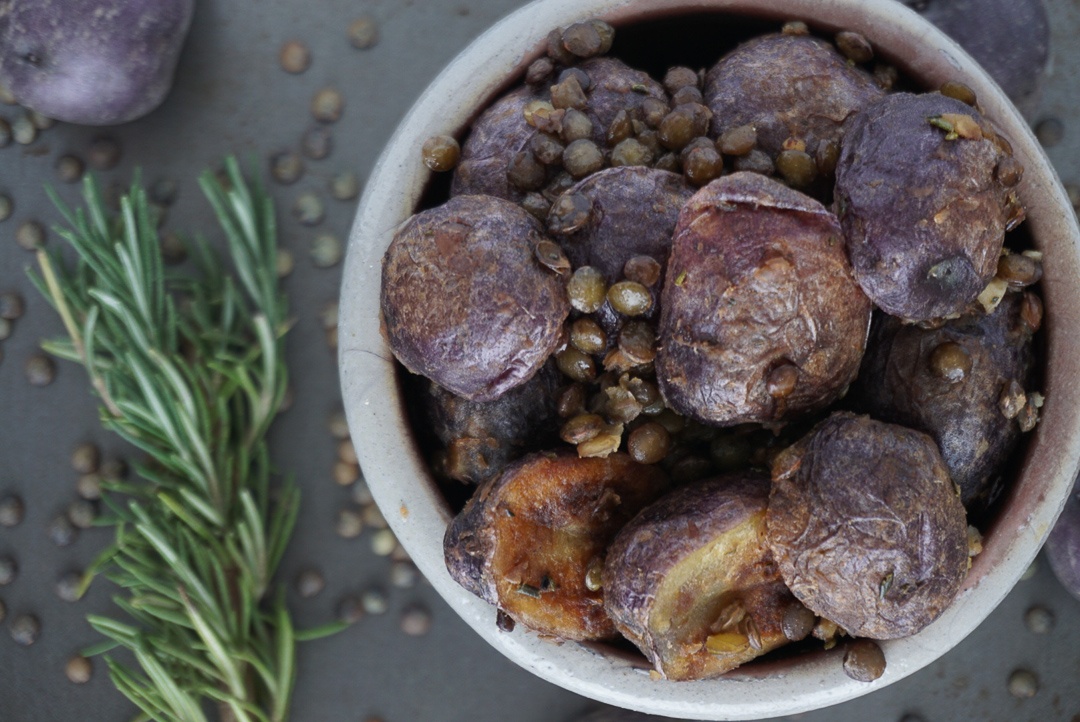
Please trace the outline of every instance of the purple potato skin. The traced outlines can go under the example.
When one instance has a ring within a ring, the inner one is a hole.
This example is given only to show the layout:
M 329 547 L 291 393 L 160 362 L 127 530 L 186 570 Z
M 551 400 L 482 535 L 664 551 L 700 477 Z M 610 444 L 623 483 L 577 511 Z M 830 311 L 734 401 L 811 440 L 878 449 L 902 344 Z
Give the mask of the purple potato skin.
M 1073 597 L 1080 600 L 1080 497 L 1074 488 L 1046 542 L 1045 552 L 1053 572 L 1060 582 Z
M 562 325 L 570 309 L 563 283 L 535 259 L 534 245 L 544 238 L 539 222 L 514 203 L 489 196 L 458 196 L 439 207 L 414 215 L 398 231 L 383 258 L 381 300 L 384 328 L 392 352 L 408 370 L 425 376 L 446 389 L 473 402 L 490 401 L 533 377 L 560 342 Z
M 744 43 L 723 58 L 706 73 L 704 96 L 706 104 L 712 112 L 711 132 L 716 137 L 728 130 L 749 124 L 757 129 L 757 147 L 773 158 L 783 149 L 784 141 L 790 137 L 804 140 L 808 154 L 813 156 L 823 141 L 839 143 L 843 134 L 843 124 L 850 116 L 882 97 L 883 92 L 867 72 L 849 65 L 831 44 L 812 36 L 775 35 L 762 36 Z
M 856 377 L 864 349 L 872 305 L 855 283 L 844 251 L 838 219 L 818 202 L 760 174 L 741 172 L 717 179 L 697 192 L 682 208 L 661 299 L 657 377 L 669 407 L 705 423 L 729 427 L 743 422 L 782 422 L 820 409 L 835 400 Z M 794 364 L 799 374 L 793 390 L 785 398 L 774 398 L 768 391 L 768 377 L 779 365 Z
M 112 125 L 128 122 L 148 113 L 162 103 L 172 85 L 175 68 L 194 13 L 194 0 L 0 0 L 0 85 L 5 85 L 22 105 L 53 119 L 84 125 Z
M 469 483 L 479 483 L 496 474 L 509 463 L 527 452 L 554 445 L 558 440 L 557 392 L 562 378 L 553 362 L 548 361 L 534 377 L 492 401 L 480 403 L 466 400 L 433 383 L 428 383 L 428 392 L 423 399 L 430 426 L 446 448 L 445 472 L 450 478 Z
M 849 122 L 836 173 L 835 204 L 842 224 L 856 278 L 870 299 L 885 312 L 908 321 L 925 321 L 961 314 L 995 275 L 1009 213 L 1010 189 L 997 179 L 997 165 L 1007 157 L 991 127 L 971 106 L 937 93 L 919 94 L 895 93 L 868 108 Z M 929 118 L 944 114 L 968 115 L 978 123 L 985 137 L 946 140 L 946 132 L 930 124 Z
M 782 454 L 773 462 L 773 482 L 767 517 L 769 543 L 785 582 L 797 598 L 815 613 L 836 623 L 851 636 L 890 639 L 913 635 L 935 620 L 959 593 L 968 565 L 967 523 L 965 511 L 934 441 L 924 433 L 845 412 L 836 412 Z
M 621 109 L 633 114 L 638 113 L 646 97 L 652 97 L 667 103 L 669 98 L 662 85 L 642 71 L 631 68 L 618 59 L 607 57 L 596 57 L 588 60 L 577 66 L 590 77 L 590 86 L 587 91 L 588 103 L 587 113 L 593 122 L 593 137 L 601 148 L 605 147 L 607 130 Z
M 520 87 L 498 99 L 472 124 L 470 132 L 462 147 L 460 161 L 454 172 L 451 187 L 451 196 L 466 195 L 488 195 L 518 202 L 524 197 L 524 193 L 510 185 L 507 179 L 507 171 L 510 160 L 519 152 L 527 150 L 529 141 L 537 131 L 524 120 L 524 110 L 530 101 L 544 98 L 535 94 L 527 87 Z
M 723 536 L 759 518 L 758 525 L 763 521 L 768 502 L 770 478 L 761 472 L 738 472 L 699 481 L 672 491 L 634 517 L 616 537 L 609 548 L 603 576 L 606 610 L 624 636 L 635 644 L 666 678 L 683 680 L 716 677 L 737 665 L 787 642 L 781 627 L 785 609 L 796 601 L 785 586 L 768 547 L 762 525 L 759 543 L 746 545 L 741 554 L 724 554 L 724 569 L 699 570 L 699 574 L 721 573 L 731 581 L 712 604 L 739 598 L 752 618 L 765 648 L 757 652 L 747 648 L 745 658 L 719 657 L 704 649 L 705 638 L 712 630 L 705 628 L 698 630 L 702 637 L 686 637 L 676 632 L 670 634 L 664 609 L 657 609 L 667 577 L 680 565 L 690 563 L 694 554 L 717 542 L 728 548 Z
M 1013 379 L 1028 390 L 1034 363 L 1031 328 L 1021 319 L 1021 293 L 1008 293 L 990 315 L 979 309 L 931 330 L 905 324 L 883 314 L 875 317 L 860 379 L 851 396 L 859 409 L 880 420 L 900 424 L 929 433 L 937 443 L 952 479 L 961 490 L 961 501 L 972 516 L 986 510 L 1001 492 L 1003 467 L 1022 435 L 1018 421 L 1003 416 L 998 401 L 1005 386 Z M 973 365 L 962 381 L 952 383 L 934 374 L 929 360 L 936 347 L 945 342 L 958 343 L 967 353 Z
M 1044 4 L 1041 0 L 902 0 L 904 4 L 916 11 L 952 38 L 983 66 L 1018 108 L 1029 117 L 1036 111 L 1049 58 L 1050 37 L 1049 24 Z
M 622 279 L 624 266 L 634 256 L 651 256 L 665 268 L 680 210 L 695 191 L 680 174 L 637 166 L 624 166 L 600 171 L 577 183 L 564 193 L 578 193 L 589 199 L 592 208 L 588 223 L 572 233 L 557 235 L 565 253 L 575 268 L 586 265 L 596 267 L 611 284 Z

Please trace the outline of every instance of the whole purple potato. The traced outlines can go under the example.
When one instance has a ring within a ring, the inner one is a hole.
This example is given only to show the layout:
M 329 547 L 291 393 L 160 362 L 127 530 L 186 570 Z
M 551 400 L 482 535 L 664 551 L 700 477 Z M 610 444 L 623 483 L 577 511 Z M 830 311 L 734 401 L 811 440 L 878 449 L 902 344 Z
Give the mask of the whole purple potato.
M 1037 108 L 1043 79 L 1049 60 L 1050 33 L 1046 11 L 1042 0 L 902 0 L 906 4 L 951 37 L 981 64 L 1025 115 L 1031 115 Z
M 1054 572 L 1061 584 L 1075 597 L 1080 601 L 1080 498 L 1074 490 L 1047 540 L 1045 548 L 1047 557 Z
M 524 192 L 512 186 L 506 177 L 510 161 L 517 154 L 527 150 L 530 139 L 538 132 L 524 120 L 525 107 L 532 101 L 542 99 L 524 86 L 507 94 L 496 101 L 473 123 L 468 137 L 462 146 L 461 159 L 454 173 L 451 191 L 452 196 L 484 194 L 518 202 L 524 196 Z
M 194 10 L 194 0 L 0 0 L 0 84 L 8 88 L 21 105 L 54 119 L 85 125 L 111 125 L 132 121 L 158 107 L 170 90 L 181 46 L 189 28 Z

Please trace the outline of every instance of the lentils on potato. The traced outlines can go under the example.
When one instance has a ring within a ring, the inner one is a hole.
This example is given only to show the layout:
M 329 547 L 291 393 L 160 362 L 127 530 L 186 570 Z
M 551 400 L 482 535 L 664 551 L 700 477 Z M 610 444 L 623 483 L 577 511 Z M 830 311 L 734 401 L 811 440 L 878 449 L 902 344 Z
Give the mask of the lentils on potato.
M 643 652 L 661 675 L 670 680 L 711 679 L 788 642 L 783 623 L 790 606 L 802 606 L 786 588 L 766 543 L 765 524 L 770 479 L 757 471 L 712 478 L 676 489 L 642 511 L 617 536 L 609 549 L 603 575 L 606 609 L 621 633 Z
M 490 401 L 532 377 L 561 341 L 562 324 L 570 309 L 563 283 L 556 274 L 540 265 L 533 248 L 544 239 L 539 222 L 514 203 L 490 196 L 456 196 L 440 207 L 421 212 L 409 219 L 395 235 L 383 258 L 381 306 L 388 341 L 395 356 L 408 370 L 422 375 L 469 401 Z
M 856 395 L 861 409 L 880 419 L 902 424 L 930 433 L 939 446 L 951 478 L 960 488 L 962 504 L 973 514 L 986 509 L 1001 491 L 1003 466 L 1020 439 L 1019 408 L 1011 410 L 1001 403 L 1014 384 L 1021 398 L 1029 387 L 1034 361 L 1032 335 L 1035 329 L 1024 315 L 1025 296 L 1020 293 L 1008 293 L 990 315 L 978 309 L 932 330 L 904 324 L 888 316 L 876 317 Z
M 809 434 L 775 458 L 767 518 L 768 541 L 784 580 L 795 596 L 816 614 L 833 621 L 851 636 L 890 639 L 915 634 L 939 616 L 958 594 L 969 561 L 965 511 L 934 441 L 924 433 L 840 411 L 817 425 Z
M 849 122 L 836 173 L 836 205 L 846 237 L 851 261 L 861 287 L 880 309 L 908 321 L 925 321 L 959 314 L 974 300 L 995 274 L 1005 231 L 1023 217 L 1011 185 L 1019 181 L 1008 146 L 978 112 L 961 101 L 935 93 L 916 95 L 896 92 L 868 108 Z
M 601 575 L 607 547 L 620 528 L 641 509 L 656 499 L 668 487 L 667 476 L 656 466 L 639 465 L 622 453 L 613 453 L 604 458 L 582 458 L 566 452 L 533 454 L 516 462 L 479 488 L 448 528 L 443 542 L 448 572 L 459 584 L 534 631 L 572 640 L 612 639 L 618 632 L 605 611 Z
M 680 413 L 714 425 L 781 421 L 822 408 L 837 398 L 856 375 L 864 348 L 871 306 L 854 281 L 843 248 L 838 220 L 817 201 L 758 174 L 739 172 L 711 182 L 689 199 L 680 214 L 661 298 L 660 347 L 656 360 L 657 378 L 669 406 Z

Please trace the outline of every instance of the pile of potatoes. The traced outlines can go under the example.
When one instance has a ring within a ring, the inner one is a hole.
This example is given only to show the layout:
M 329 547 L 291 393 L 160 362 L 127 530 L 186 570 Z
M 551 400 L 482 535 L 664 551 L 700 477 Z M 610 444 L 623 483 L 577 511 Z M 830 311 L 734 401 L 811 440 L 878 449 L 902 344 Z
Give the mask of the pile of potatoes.
M 476 487 L 444 537 L 447 567 L 458 583 L 499 608 L 499 623 L 570 641 L 625 638 L 636 645 L 665 679 L 711 678 L 781 646 L 814 636 L 830 647 L 840 638 L 889 639 L 914 634 L 936 619 L 954 598 L 980 545 L 977 527 L 1002 492 L 1009 456 L 1038 419 L 1034 338 L 1042 320 L 1040 253 L 1002 247 L 1025 214 L 1016 192 L 1024 171 L 969 89 L 955 82 L 931 93 L 903 92 L 896 70 L 877 62 L 866 38 L 842 31 L 829 43 L 798 22 L 740 44 L 707 69 L 672 67 L 661 82 L 609 56 L 615 31 L 597 20 L 554 31 L 521 85 L 496 100 L 472 125 L 457 157 L 431 164 L 454 170 L 449 200 L 417 214 L 399 229 L 382 262 L 382 312 L 386 336 L 398 361 L 415 375 L 416 422 L 432 440 L 431 466 L 439 478 Z M 876 645 L 861 643 L 845 667 L 856 679 L 874 679 L 885 668 Z

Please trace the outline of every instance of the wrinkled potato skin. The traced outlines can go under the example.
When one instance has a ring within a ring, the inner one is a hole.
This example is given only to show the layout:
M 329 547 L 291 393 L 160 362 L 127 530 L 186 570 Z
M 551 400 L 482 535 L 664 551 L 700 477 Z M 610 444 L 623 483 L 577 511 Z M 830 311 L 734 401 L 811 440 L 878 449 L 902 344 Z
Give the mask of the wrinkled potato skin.
M 596 640 L 614 638 L 618 632 L 604 610 L 603 590 L 591 591 L 585 587 L 586 569 L 595 558 L 602 562 L 610 541 L 628 520 L 667 490 L 668 478 L 658 467 L 637 464 L 625 453 L 614 453 L 605 458 L 579 458 L 570 451 L 531 454 L 507 467 L 500 475 L 481 485 L 447 530 L 444 540 L 444 554 L 449 573 L 464 588 L 503 610 L 516 621 L 538 632 L 572 640 Z M 517 591 L 522 582 L 538 588 L 544 575 L 551 577 L 556 587 L 535 600 Z
M 841 411 L 829 417 L 774 461 L 772 487 L 767 516 L 769 542 L 784 580 L 797 598 L 818 615 L 834 621 L 851 636 L 890 639 L 914 634 L 936 619 L 955 597 L 966 574 L 968 556 L 966 515 L 933 439 L 920 432 Z
M 99 126 L 126 123 L 148 113 L 161 104 L 172 87 L 175 69 L 194 14 L 195 0 L 9 0 L 0 3 L 0 84 L 12 91 L 19 103 L 50 118 L 78 124 Z
M 782 150 L 784 141 L 791 136 L 805 141 L 807 150 L 812 157 L 822 140 L 840 143 L 843 134 L 842 125 L 847 118 L 881 97 L 883 93 L 868 73 L 847 65 L 846 60 L 828 43 L 817 38 L 773 34 L 753 39 L 741 45 L 722 59 L 706 74 L 704 96 L 707 105 L 714 114 L 711 123 L 712 133 L 717 136 L 730 129 L 749 124 L 756 128 L 759 148 L 774 157 Z
M 412 216 L 399 230 L 383 258 L 381 304 L 385 331 L 392 351 L 405 368 L 425 376 L 454 393 L 472 401 L 490 401 L 532 377 L 559 343 L 562 325 L 570 310 L 563 283 L 535 260 L 533 247 L 543 236 L 539 223 L 516 204 L 489 196 L 457 196 L 441 206 Z
M 757 472 L 741 472 L 704 480 L 675 490 L 644 510 L 621 531 L 609 549 L 604 572 L 605 605 L 620 632 L 641 649 L 662 675 L 673 680 L 713 678 L 788 642 L 781 627 L 786 606 L 795 602 L 780 576 L 766 542 L 764 523 L 770 484 L 769 477 Z M 724 568 L 703 569 L 700 573 L 727 577 L 723 596 L 707 601 L 718 606 L 714 613 L 719 614 L 724 604 L 740 598 L 760 633 L 763 649 L 757 652 L 751 648 L 737 654 L 714 655 L 704 648 L 710 628 L 688 630 L 693 636 L 666 634 L 662 626 L 672 620 L 657 609 L 662 588 L 673 570 L 694 554 L 745 524 L 757 525 L 760 536 L 744 556 L 724 555 Z
M 557 395 L 561 377 L 553 363 L 548 361 L 534 377 L 492 401 L 480 403 L 466 400 L 433 383 L 429 383 L 425 403 L 429 424 L 446 449 L 445 471 L 450 478 L 469 483 L 479 483 L 497 473 L 509 463 L 526 452 L 554 444 L 557 440 L 558 417 L 557 410 Z
M 622 279 L 625 263 L 634 256 L 647 255 L 666 265 L 679 212 L 694 191 L 681 175 L 666 171 L 634 166 L 624 166 L 600 171 L 574 185 L 565 193 L 579 193 L 591 200 L 592 208 L 589 223 L 575 232 L 556 236 L 574 268 L 587 265 L 595 267 L 612 283 Z
M 451 187 L 451 196 L 483 194 L 518 202 L 524 197 L 524 193 L 510 185 L 507 178 L 508 165 L 515 154 L 528 148 L 529 141 L 537 131 L 524 120 L 524 109 L 529 102 L 540 98 L 527 87 L 521 87 L 496 100 L 472 125 L 470 132 L 462 146 L 460 161 L 454 172 Z
M 1027 391 L 1034 362 L 1031 330 L 1020 318 L 1021 294 L 1008 293 L 993 313 L 986 315 L 980 309 L 932 330 L 904 324 L 884 315 L 876 316 L 861 377 L 866 379 L 852 392 L 860 409 L 881 420 L 902 424 L 929 433 L 938 444 L 952 480 L 961 488 L 961 501 L 971 514 L 987 509 L 1000 491 L 1002 467 L 1017 444 L 1021 433 L 1017 420 L 1004 417 L 998 403 L 1003 388 L 1014 379 Z M 960 344 L 971 358 L 971 370 L 961 382 L 952 383 L 932 373 L 929 359 L 934 350 L 945 341 Z
M 657 375 L 663 395 L 672 409 L 706 423 L 727 426 L 741 423 L 782 421 L 823 408 L 838 397 L 856 376 L 865 345 L 872 305 L 854 282 L 844 251 L 837 219 L 816 201 L 758 174 L 742 172 L 718 179 L 697 192 L 685 205 L 679 219 L 662 294 Z M 792 362 L 798 369 L 798 381 L 790 397 L 776 400 L 767 391 L 767 376 L 776 366 Z
M 973 117 L 986 132 L 993 129 L 974 109 L 957 100 L 936 93 L 916 95 L 897 92 L 850 120 L 837 168 L 835 198 L 857 280 L 873 302 L 887 313 L 914 322 L 946 317 L 963 312 L 995 274 L 1008 215 L 1006 199 L 1010 190 L 995 179 L 995 168 L 1005 155 L 990 138 L 945 140 L 946 132 L 931 125 L 927 118 L 949 112 Z M 931 275 L 931 269 L 944 262 L 949 266 L 948 275 Z
M 606 132 L 620 110 L 639 111 L 645 98 L 650 96 L 667 103 L 668 98 L 663 86 L 643 71 L 634 69 L 617 59 L 609 57 L 596 57 L 583 62 L 578 67 L 587 73 L 590 79 L 590 86 L 586 93 L 588 100 L 588 114 L 593 122 L 594 138 L 602 149 L 606 147 Z M 645 90 L 633 90 L 642 86 Z

